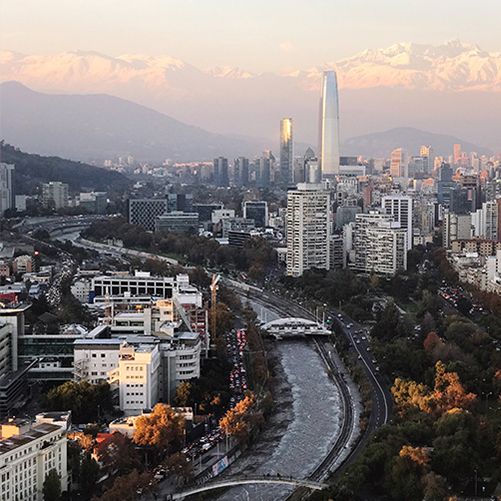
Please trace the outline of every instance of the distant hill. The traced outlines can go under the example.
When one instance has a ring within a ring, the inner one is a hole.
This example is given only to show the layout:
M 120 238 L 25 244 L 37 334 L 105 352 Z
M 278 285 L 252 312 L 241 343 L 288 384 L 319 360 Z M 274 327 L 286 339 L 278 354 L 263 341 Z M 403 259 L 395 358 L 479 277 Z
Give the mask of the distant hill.
M 60 181 L 68 184 L 71 191 L 80 191 L 84 189 L 121 193 L 129 187 L 130 181 L 123 175 L 117 172 L 57 157 L 47 157 L 25 153 L 2 141 L 0 145 L 0 161 L 10 164 L 15 164 L 13 179 L 15 193 L 31 194 L 42 183 L 52 181 Z
M 268 143 L 214 134 L 197 127 L 187 125 L 163 114 L 126 100 L 103 94 L 77 95 L 60 95 L 35 92 L 16 82 L 6 82 L 0 85 L 1 101 L 0 108 L 2 119 L 2 139 L 23 149 L 40 153 L 88 161 L 92 160 L 99 161 L 130 155 L 142 161 L 159 163 L 167 158 L 184 161 L 197 160 L 211 160 L 217 156 L 227 156 L 231 158 L 242 155 L 252 156 L 263 151 Z
M 341 145 L 341 154 L 348 156 L 356 156 L 360 155 L 371 158 L 389 158 L 391 151 L 398 148 L 405 148 L 410 156 L 414 156 L 419 155 L 421 146 L 424 145 L 433 147 L 435 156 L 440 156 L 447 157 L 453 153 L 454 144 L 462 144 L 462 151 L 471 152 L 476 152 L 480 155 L 485 155 L 490 156 L 494 153 L 488 149 L 462 140 L 456 137 L 447 135 L 436 134 L 409 127 L 399 127 L 382 132 L 363 135 L 351 138 L 345 141 Z

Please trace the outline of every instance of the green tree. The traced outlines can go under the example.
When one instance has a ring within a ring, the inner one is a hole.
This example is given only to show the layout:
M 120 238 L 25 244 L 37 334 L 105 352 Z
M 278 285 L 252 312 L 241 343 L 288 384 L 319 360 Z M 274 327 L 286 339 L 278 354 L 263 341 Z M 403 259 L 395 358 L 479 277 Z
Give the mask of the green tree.
M 59 501 L 61 494 L 61 481 L 57 470 L 53 468 L 49 472 L 46 476 L 44 481 L 43 488 L 43 493 L 44 501 Z
M 77 382 L 69 381 L 61 385 L 50 390 L 45 399 L 45 407 L 49 410 L 71 409 L 73 420 L 77 423 L 96 422 L 104 413 L 113 411 L 113 401 L 110 386 L 106 383 L 97 384 L 93 385 L 86 381 Z

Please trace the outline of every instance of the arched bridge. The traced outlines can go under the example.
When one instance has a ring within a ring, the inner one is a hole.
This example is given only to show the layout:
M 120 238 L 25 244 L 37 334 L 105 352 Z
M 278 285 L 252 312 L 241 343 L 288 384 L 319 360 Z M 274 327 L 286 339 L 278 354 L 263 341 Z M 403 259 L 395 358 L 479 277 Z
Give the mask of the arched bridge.
M 262 483 L 263 484 L 285 484 L 297 487 L 304 487 L 315 490 L 320 490 L 326 488 L 328 484 L 326 484 L 305 479 L 298 479 L 290 477 L 269 476 L 264 475 L 260 476 L 228 477 L 223 480 L 211 481 L 204 484 L 185 489 L 171 495 L 166 499 L 173 500 L 183 499 L 188 496 L 207 491 L 226 487 L 230 487 L 238 485 Z
M 266 323 L 261 327 L 271 335 L 280 338 L 288 336 L 303 335 L 323 335 L 327 336 L 331 334 L 331 331 L 318 322 L 302 318 L 294 317 L 290 317 L 286 318 L 281 318 Z

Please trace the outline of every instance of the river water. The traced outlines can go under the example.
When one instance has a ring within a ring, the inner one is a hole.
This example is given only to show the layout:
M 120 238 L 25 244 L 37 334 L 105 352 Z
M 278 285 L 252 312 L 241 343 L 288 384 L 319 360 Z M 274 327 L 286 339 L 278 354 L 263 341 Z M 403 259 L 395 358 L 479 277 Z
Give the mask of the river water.
M 228 472 L 229 475 L 242 474 L 266 474 L 306 478 L 318 465 L 327 454 L 339 434 L 342 416 L 338 389 L 327 376 L 323 363 L 311 343 L 306 341 L 280 340 L 275 343 L 274 353 L 280 365 L 277 371 L 277 377 L 283 379 L 275 398 L 278 413 L 272 418 L 278 425 L 265 432 L 271 436 L 261 438 L 259 443 L 233 465 Z M 276 501 L 286 498 L 293 488 L 283 485 L 254 484 L 231 488 L 224 493 L 210 498 L 220 501 Z M 257 305 L 252 305 L 259 315 L 266 315 L 268 321 L 277 318 L 276 314 Z

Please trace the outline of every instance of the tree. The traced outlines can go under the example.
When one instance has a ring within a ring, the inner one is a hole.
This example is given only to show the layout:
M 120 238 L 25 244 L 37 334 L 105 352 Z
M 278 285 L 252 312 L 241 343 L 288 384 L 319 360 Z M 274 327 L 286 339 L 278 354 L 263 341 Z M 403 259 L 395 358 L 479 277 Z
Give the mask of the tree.
M 191 384 L 187 381 L 183 381 L 178 386 L 176 391 L 176 395 L 174 399 L 176 405 L 182 407 L 188 406 L 187 405 L 190 395 Z
M 424 501 L 442 501 L 446 498 L 448 489 L 447 486 L 447 482 L 445 478 L 433 472 L 430 472 L 422 478 L 423 487 Z
M 93 385 L 86 381 L 77 382 L 71 381 L 67 382 L 50 390 L 45 399 L 45 407 L 49 410 L 71 409 L 74 422 L 79 423 L 94 422 L 98 420 L 100 414 L 113 411 L 113 402 L 110 386 L 106 383 L 97 384 Z
M 456 408 L 468 410 L 472 408 L 476 402 L 476 396 L 472 393 L 466 393 L 465 389 L 460 383 L 458 374 L 455 372 L 446 373 L 444 364 L 439 360 L 436 364 L 436 372 L 434 393 L 434 397 L 437 402 L 438 409 L 441 414 L 452 409 Z
M 150 485 L 152 479 L 149 474 L 145 473 L 140 474 L 137 470 L 134 470 L 126 476 L 117 477 L 114 482 L 111 488 L 105 491 L 101 497 L 97 501 L 132 501 L 136 500 L 139 494 L 145 494 L 152 490 Z
M 251 424 L 257 423 L 262 420 L 262 415 L 259 413 L 252 413 L 252 410 L 255 405 L 255 397 L 251 392 L 242 400 L 236 404 L 233 408 L 228 410 L 224 417 L 220 420 L 219 424 L 223 432 L 229 435 L 235 436 L 240 442 L 245 442 L 248 438 L 248 423 Z
M 43 491 L 44 501 L 59 501 L 61 494 L 61 481 L 57 470 L 53 468 L 49 472 L 46 476 L 44 482 L 43 487 Z
M 193 472 L 193 467 L 191 463 L 187 460 L 186 456 L 182 453 L 176 453 L 169 457 L 166 463 L 166 467 L 169 473 L 175 475 L 184 479 L 189 479 Z
M 157 404 L 151 414 L 147 414 L 139 417 L 136 423 L 136 430 L 133 441 L 140 445 L 144 445 L 154 447 L 158 452 L 163 453 L 167 452 L 172 445 L 176 443 L 181 443 L 183 435 L 184 425 L 184 417 L 175 413 L 171 406 L 164 404 Z
M 96 484 L 99 478 L 99 464 L 93 459 L 89 457 L 84 457 L 81 462 L 80 471 L 80 490 L 83 495 L 84 499 L 89 499 L 93 492 L 96 486 Z
M 97 455 L 103 467 L 110 471 L 119 475 L 124 475 L 129 473 L 135 469 L 141 469 L 141 464 L 139 456 L 131 440 L 125 435 L 116 431 L 108 438 L 97 445 Z

